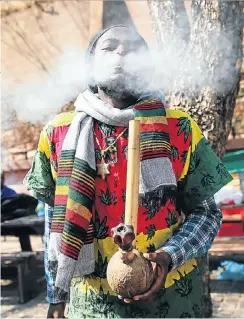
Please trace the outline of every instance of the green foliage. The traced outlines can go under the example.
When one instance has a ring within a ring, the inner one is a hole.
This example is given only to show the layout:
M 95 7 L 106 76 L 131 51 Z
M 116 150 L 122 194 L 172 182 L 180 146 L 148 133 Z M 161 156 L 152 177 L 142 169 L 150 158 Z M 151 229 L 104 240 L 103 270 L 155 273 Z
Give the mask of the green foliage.
M 150 224 L 152 225 L 146 227 L 147 231 L 146 233 L 148 237 L 147 236 L 147 240 L 148 240 L 153 238 L 155 234 L 156 228 L 154 224 Z
M 175 291 L 180 294 L 181 297 L 187 297 L 191 292 L 193 288 L 192 281 L 192 279 L 188 279 L 186 273 L 184 273 L 185 275 L 184 277 L 180 271 L 176 271 L 179 273 L 180 277 L 180 279 L 178 280 L 174 279 L 175 284 L 177 288 L 176 287 Z
M 106 239 L 104 238 L 108 237 L 107 232 L 109 227 L 106 226 L 107 218 L 107 216 L 105 216 L 101 223 L 100 220 L 99 215 L 97 211 L 95 211 L 95 215 L 94 230 L 94 234 L 95 238 L 100 239 Z
M 191 125 L 190 120 L 186 117 L 180 117 L 178 121 L 177 127 L 178 126 L 180 127 L 177 134 L 178 136 L 183 133 L 184 135 L 184 140 L 185 144 L 191 131 Z

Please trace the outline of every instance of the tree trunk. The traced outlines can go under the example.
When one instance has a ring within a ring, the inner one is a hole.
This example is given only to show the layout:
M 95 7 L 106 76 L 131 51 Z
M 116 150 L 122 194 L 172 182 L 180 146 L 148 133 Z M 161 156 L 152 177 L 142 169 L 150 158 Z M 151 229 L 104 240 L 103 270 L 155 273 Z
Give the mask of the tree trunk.
M 231 122 L 239 87 L 242 59 L 243 2 L 235 1 L 205 0 L 194 0 L 191 4 L 191 17 L 188 21 L 183 0 L 148 0 L 154 31 L 156 32 L 159 44 L 163 49 L 164 54 L 173 65 L 172 70 L 167 78 L 168 86 L 161 88 L 165 90 L 170 107 L 181 109 L 190 114 L 202 129 L 205 136 L 209 141 L 213 149 L 221 158 L 224 154 L 226 142 L 231 129 Z M 203 276 L 204 290 L 204 297 L 203 301 L 204 317 L 212 317 L 212 306 L 210 294 L 210 279 L 207 255 L 197 259 Z M 173 71 L 177 68 L 177 74 Z M 169 58 L 173 56 L 174 60 Z

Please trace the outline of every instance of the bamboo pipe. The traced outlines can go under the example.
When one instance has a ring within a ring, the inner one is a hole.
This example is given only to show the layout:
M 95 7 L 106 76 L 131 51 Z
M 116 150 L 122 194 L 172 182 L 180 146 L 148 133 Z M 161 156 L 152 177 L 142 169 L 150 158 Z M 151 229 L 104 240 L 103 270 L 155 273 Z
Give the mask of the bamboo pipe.
M 129 131 L 128 152 L 127 173 L 126 188 L 126 192 L 125 215 L 125 225 L 132 225 L 134 228 L 135 237 L 137 233 L 138 204 L 139 206 L 139 185 L 140 163 L 140 121 L 136 120 L 131 120 L 129 123 Z M 133 245 L 135 248 L 136 244 L 136 240 L 134 240 Z

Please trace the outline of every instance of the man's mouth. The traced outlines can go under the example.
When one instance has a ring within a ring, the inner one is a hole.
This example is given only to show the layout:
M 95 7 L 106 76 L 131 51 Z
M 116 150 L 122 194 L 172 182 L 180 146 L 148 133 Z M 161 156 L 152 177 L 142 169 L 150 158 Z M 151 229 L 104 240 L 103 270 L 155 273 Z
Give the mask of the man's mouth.
M 114 68 L 116 74 L 119 74 L 124 73 L 123 67 L 121 66 L 116 66 L 115 69 Z

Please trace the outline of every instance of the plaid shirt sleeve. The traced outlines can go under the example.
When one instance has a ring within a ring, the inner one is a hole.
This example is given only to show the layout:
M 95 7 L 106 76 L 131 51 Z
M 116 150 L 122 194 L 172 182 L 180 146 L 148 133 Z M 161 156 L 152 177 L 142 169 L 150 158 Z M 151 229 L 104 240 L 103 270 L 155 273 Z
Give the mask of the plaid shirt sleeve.
M 213 241 L 219 230 L 222 222 L 222 215 L 221 210 L 217 208 L 214 198 L 210 197 L 209 199 L 205 200 L 192 211 L 190 212 L 185 221 L 176 234 L 171 238 L 165 244 L 161 249 L 167 252 L 170 256 L 172 260 L 172 270 L 184 264 L 188 260 L 193 258 L 198 257 L 204 254 L 208 251 L 211 246 Z
M 55 278 L 51 272 L 50 273 L 48 262 L 48 253 L 50 237 L 51 227 L 51 223 L 53 215 L 53 207 L 49 206 L 50 205 L 45 204 L 45 226 L 44 245 L 44 257 L 45 275 L 47 283 L 47 300 L 49 304 L 54 303 L 55 303 L 55 301 L 53 291 L 55 283 Z

